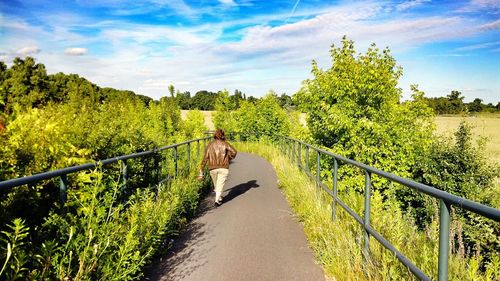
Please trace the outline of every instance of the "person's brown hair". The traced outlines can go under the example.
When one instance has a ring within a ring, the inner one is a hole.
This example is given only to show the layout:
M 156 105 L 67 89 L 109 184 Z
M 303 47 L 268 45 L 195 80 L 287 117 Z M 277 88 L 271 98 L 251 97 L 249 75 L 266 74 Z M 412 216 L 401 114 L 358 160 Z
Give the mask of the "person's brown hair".
M 224 140 L 225 141 L 226 139 L 224 131 L 221 129 L 217 129 L 214 134 L 214 139 Z

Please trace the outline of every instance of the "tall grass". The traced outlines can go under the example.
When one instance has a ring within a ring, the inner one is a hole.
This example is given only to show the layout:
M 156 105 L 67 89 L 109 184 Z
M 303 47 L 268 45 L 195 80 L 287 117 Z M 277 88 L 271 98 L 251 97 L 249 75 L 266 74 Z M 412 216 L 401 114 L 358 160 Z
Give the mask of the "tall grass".
M 7 255 L 0 256 L 1 265 L 0 280 L 131 280 L 140 278 L 142 268 L 162 246 L 167 237 L 177 234 L 190 216 L 195 213 L 203 188 L 207 186 L 207 181 L 201 183 L 195 180 L 194 162 L 190 174 L 184 175 L 185 179 L 180 178 L 159 186 L 155 190 L 148 188 L 136 189 L 127 201 L 120 200 L 118 195 L 124 186 L 113 180 L 109 181 L 99 171 L 88 174 L 89 180 L 69 192 L 67 207 L 70 211 L 64 214 L 54 211 L 45 221 L 43 227 L 36 231 L 53 234 L 40 244 L 34 244 L 27 235 L 18 235 L 30 231 L 19 219 L 11 226 L 12 232 L 4 232 L 4 237 L 0 237 L 0 249 L 8 249 Z
M 332 201 L 329 195 L 317 189 L 316 185 L 274 146 L 263 143 L 237 143 L 239 150 L 257 154 L 267 159 L 274 167 L 279 179 L 279 185 L 303 226 L 311 247 L 314 251 L 318 261 L 323 267 L 328 276 L 335 280 L 416 280 L 410 271 L 398 261 L 394 255 L 372 238 L 370 242 L 370 258 L 365 264 L 362 252 L 364 237 L 364 232 L 359 224 L 337 205 L 337 219 L 332 221 Z M 418 230 L 410 215 L 403 211 L 393 202 L 385 198 L 381 194 L 373 193 L 371 200 L 371 225 L 424 272 L 433 279 L 437 274 L 438 248 L 438 219 L 434 220 L 424 231 Z M 500 280 L 500 274 L 498 270 L 500 263 L 500 258 L 496 257 L 481 270 L 479 266 L 482 257 L 467 258 L 459 254 L 451 254 L 449 261 L 449 280 Z M 358 214 L 362 214 L 363 206 L 363 195 L 355 192 L 338 193 L 340 198 Z M 451 233 L 453 243 L 461 237 L 453 237 L 455 230 L 460 227 L 459 223 L 453 222 Z M 342 182 L 339 182 L 339 190 L 342 190 Z

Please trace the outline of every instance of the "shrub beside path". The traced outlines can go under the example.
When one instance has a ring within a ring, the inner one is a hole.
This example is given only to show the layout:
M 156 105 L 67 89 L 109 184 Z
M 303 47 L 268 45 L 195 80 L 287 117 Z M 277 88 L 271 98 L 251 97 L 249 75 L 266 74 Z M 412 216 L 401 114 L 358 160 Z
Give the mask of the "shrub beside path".
M 230 175 L 224 191 L 224 204 L 218 208 L 212 207 L 212 195 L 203 202 L 200 216 L 192 221 L 185 232 L 177 239 L 168 255 L 155 263 L 146 274 L 145 280 L 198 280 L 202 281 L 245 280 L 303 280 L 312 281 L 325 279 L 322 267 L 315 263 L 313 252 L 309 247 L 302 227 L 295 217 L 284 196 L 277 187 L 277 177 L 273 168 L 266 160 L 257 156 L 240 152 L 230 167 Z

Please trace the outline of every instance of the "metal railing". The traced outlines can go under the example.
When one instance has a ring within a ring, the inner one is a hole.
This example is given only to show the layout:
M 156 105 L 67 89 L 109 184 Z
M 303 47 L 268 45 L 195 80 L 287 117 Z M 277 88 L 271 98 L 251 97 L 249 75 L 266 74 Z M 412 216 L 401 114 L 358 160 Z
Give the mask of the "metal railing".
M 370 236 L 372 236 L 386 248 L 396 255 L 398 260 L 406 266 L 415 276 L 421 280 L 432 280 L 429 277 L 379 233 L 370 226 L 370 218 L 371 178 L 373 174 L 380 176 L 390 181 L 398 183 L 422 193 L 432 196 L 440 201 L 439 232 L 438 281 L 448 280 L 448 264 L 449 244 L 450 222 L 450 211 L 451 205 L 468 210 L 500 223 L 500 210 L 480 204 L 470 200 L 456 196 L 441 190 L 407 179 L 392 174 L 355 161 L 319 148 L 299 140 L 284 136 L 280 136 L 279 142 L 286 155 L 291 157 L 293 161 L 297 161 L 298 166 L 316 181 L 318 187 L 320 187 L 332 197 L 332 219 L 336 220 L 336 205 L 339 205 L 364 228 L 364 236 L 363 255 L 369 255 L 369 244 Z M 338 197 L 338 172 L 339 162 L 351 165 L 359 168 L 363 170 L 365 175 L 364 208 L 364 212 L 363 217 L 360 216 Z M 333 190 L 330 190 L 322 181 L 320 176 L 321 172 L 320 156 L 325 155 L 333 158 L 334 165 L 332 173 L 332 182 Z M 310 160 L 310 149 L 316 153 L 316 176 L 310 172 L 309 158 Z M 305 166 L 302 165 L 302 149 L 305 148 Z
M 155 179 L 157 184 L 163 183 L 169 179 L 169 175 L 164 179 L 160 179 L 160 168 L 162 157 L 161 152 L 168 150 L 172 150 L 173 156 L 171 160 L 173 160 L 173 173 L 172 177 L 175 178 L 179 175 L 179 167 L 178 163 L 179 155 L 179 147 L 186 146 L 186 153 L 185 157 L 187 170 L 191 161 L 191 147 L 194 142 L 197 146 L 197 156 L 199 157 L 202 152 L 200 146 L 203 141 L 203 150 L 206 146 L 207 141 L 211 137 L 204 137 L 162 147 L 148 151 L 140 152 L 132 154 L 120 156 L 82 165 L 74 166 L 56 170 L 4 181 L 0 182 L 0 193 L 8 192 L 16 187 L 35 184 L 41 181 L 59 177 L 59 194 L 62 207 L 66 200 L 68 181 L 67 175 L 82 171 L 94 169 L 101 166 L 103 167 L 116 163 L 121 163 L 120 170 L 123 182 L 122 185 L 127 189 L 127 182 L 130 177 L 127 167 L 127 161 L 132 159 L 143 158 L 154 158 Z

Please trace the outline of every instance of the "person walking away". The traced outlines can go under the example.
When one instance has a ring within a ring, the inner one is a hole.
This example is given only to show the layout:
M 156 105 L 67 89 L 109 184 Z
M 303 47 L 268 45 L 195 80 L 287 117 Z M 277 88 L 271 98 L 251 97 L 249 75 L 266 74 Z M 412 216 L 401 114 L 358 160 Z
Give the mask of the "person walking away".
M 217 129 L 214 134 L 214 140 L 207 145 L 201 165 L 198 180 L 202 179 L 204 175 L 203 172 L 208 164 L 208 169 L 214 185 L 215 193 L 215 205 L 219 207 L 222 203 L 222 196 L 223 188 L 229 174 L 229 162 L 236 157 L 237 151 L 227 141 L 223 130 Z

